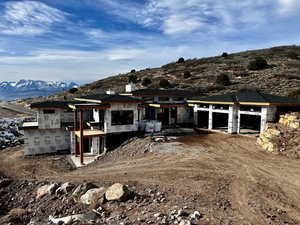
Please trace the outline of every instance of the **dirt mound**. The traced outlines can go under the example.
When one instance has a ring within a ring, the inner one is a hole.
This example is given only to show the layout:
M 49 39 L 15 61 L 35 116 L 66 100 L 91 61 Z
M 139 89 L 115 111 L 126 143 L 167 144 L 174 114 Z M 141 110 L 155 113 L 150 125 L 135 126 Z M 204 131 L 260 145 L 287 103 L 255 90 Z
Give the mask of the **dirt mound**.
M 147 152 L 148 152 L 152 142 L 151 137 L 141 137 L 143 138 L 134 137 L 125 142 L 115 150 L 108 152 L 97 160 L 102 161 L 108 162 L 106 161 L 112 161 L 124 159 L 129 159 L 134 157 L 138 157 L 143 155 Z

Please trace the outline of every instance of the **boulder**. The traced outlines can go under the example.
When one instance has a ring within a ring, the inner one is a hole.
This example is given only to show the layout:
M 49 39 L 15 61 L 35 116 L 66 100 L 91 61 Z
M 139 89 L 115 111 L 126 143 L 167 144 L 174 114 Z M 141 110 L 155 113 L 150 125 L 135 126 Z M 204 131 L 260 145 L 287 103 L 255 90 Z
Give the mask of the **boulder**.
M 94 212 L 88 212 L 88 213 L 72 215 L 70 216 L 59 218 L 54 218 L 53 216 L 49 216 L 49 221 L 55 224 L 71 224 L 80 222 L 81 223 L 88 224 L 92 224 L 97 223 L 98 218 L 99 219 L 98 215 Z
M 190 216 L 191 218 L 197 220 L 201 218 L 202 216 L 202 214 L 198 211 L 194 211 Z
M 116 183 L 114 184 L 108 188 L 106 192 L 105 191 L 105 196 L 106 200 L 111 201 L 125 201 L 129 198 L 130 194 L 130 192 L 125 185 L 118 183 Z
M 56 194 L 60 195 L 62 194 L 66 194 L 70 192 L 74 187 L 74 185 L 68 182 L 67 182 L 63 184 L 56 190 Z
M 48 194 L 48 190 L 50 185 L 46 185 L 39 187 L 37 190 L 37 192 L 36 199 L 40 199 L 41 198 L 47 194 Z
M 97 202 L 99 198 L 100 199 L 105 193 L 106 189 L 102 187 L 98 188 L 96 188 L 88 190 L 85 194 L 81 196 L 80 201 L 81 203 L 89 205 L 94 202 Z
M 31 211 L 29 210 L 18 208 L 13 208 L 15 209 L 11 209 L 8 214 L 11 216 L 15 217 L 20 216 L 26 215 L 31 213 Z
M 8 186 L 8 185 L 13 181 L 7 178 L 2 178 L 4 179 L 0 179 L 0 188 L 3 188 Z
M 57 183 L 52 183 L 54 184 L 49 185 L 48 190 L 48 194 L 52 195 L 53 194 L 55 193 L 59 186 Z
M 76 197 L 80 196 L 84 194 L 89 190 L 95 188 L 97 188 L 97 186 L 91 183 L 85 183 L 83 184 L 79 184 L 74 191 L 73 190 L 72 196 Z
M 191 221 L 183 219 L 182 219 L 179 224 L 180 225 L 191 225 L 192 224 Z

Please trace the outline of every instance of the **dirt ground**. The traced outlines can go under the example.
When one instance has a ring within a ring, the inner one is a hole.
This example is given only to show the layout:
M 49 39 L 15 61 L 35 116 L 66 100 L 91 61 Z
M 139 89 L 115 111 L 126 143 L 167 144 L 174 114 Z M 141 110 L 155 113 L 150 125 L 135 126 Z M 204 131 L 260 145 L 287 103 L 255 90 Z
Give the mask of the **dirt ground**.
M 256 137 L 213 133 L 211 134 L 201 134 L 180 138 L 171 143 L 152 143 L 149 138 L 133 140 L 125 146 L 112 153 L 93 164 L 81 169 L 73 170 L 65 166 L 63 156 L 39 157 L 23 158 L 20 149 L 7 150 L 0 153 L 0 171 L 14 178 L 21 179 L 35 179 L 77 182 L 90 181 L 98 184 L 118 182 L 145 186 L 150 185 L 157 185 L 168 194 L 169 201 L 163 210 L 177 206 L 185 206 L 197 209 L 205 215 L 200 224 L 235 224 L 239 225 L 291 224 L 300 224 L 300 165 L 299 160 L 289 158 L 264 152 L 256 143 Z
M 13 118 L 26 117 L 30 115 L 22 113 L 16 111 L 7 109 L 0 107 L 0 118 L 2 117 Z

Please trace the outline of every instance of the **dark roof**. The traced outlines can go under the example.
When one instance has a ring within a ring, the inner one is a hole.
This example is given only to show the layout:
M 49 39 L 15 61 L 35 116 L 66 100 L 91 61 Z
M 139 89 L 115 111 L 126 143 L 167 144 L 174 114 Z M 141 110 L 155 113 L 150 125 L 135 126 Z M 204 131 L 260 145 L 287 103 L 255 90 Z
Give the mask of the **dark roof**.
M 96 94 L 98 95 L 93 95 L 85 96 L 77 98 L 77 99 L 84 100 L 94 100 L 104 102 L 142 102 L 142 100 L 140 99 L 129 96 L 124 95 L 120 95 L 114 94 L 115 95 L 101 94 Z
M 79 101 L 42 101 L 44 102 L 39 102 L 33 103 L 29 106 L 32 108 L 68 108 L 68 105 L 71 104 L 77 104 L 81 102 Z
M 175 89 L 140 89 L 130 92 L 134 95 L 138 95 L 157 96 L 178 96 L 189 97 L 196 96 L 196 93 L 194 93 L 190 91 Z
M 289 97 L 279 96 L 268 94 L 263 93 L 258 91 L 242 91 L 240 92 L 232 93 L 221 95 L 211 96 L 200 98 L 194 98 L 191 100 L 210 102 L 224 102 L 241 103 L 239 102 L 248 103 L 278 103 L 300 103 L 300 99 L 291 98 Z

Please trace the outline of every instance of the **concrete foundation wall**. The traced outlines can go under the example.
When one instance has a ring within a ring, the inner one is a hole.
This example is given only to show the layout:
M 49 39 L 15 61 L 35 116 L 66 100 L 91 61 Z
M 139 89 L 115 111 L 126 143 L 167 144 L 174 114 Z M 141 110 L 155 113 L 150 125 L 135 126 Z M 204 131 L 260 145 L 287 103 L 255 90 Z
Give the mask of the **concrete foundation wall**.
M 70 132 L 66 131 L 62 129 L 33 129 L 31 130 L 25 130 L 24 134 L 25 142 L 24 154 L 27 155 L 34 155 L 50 153 L 54 153 L 61 150 L 66 150 L 70 149 Z

